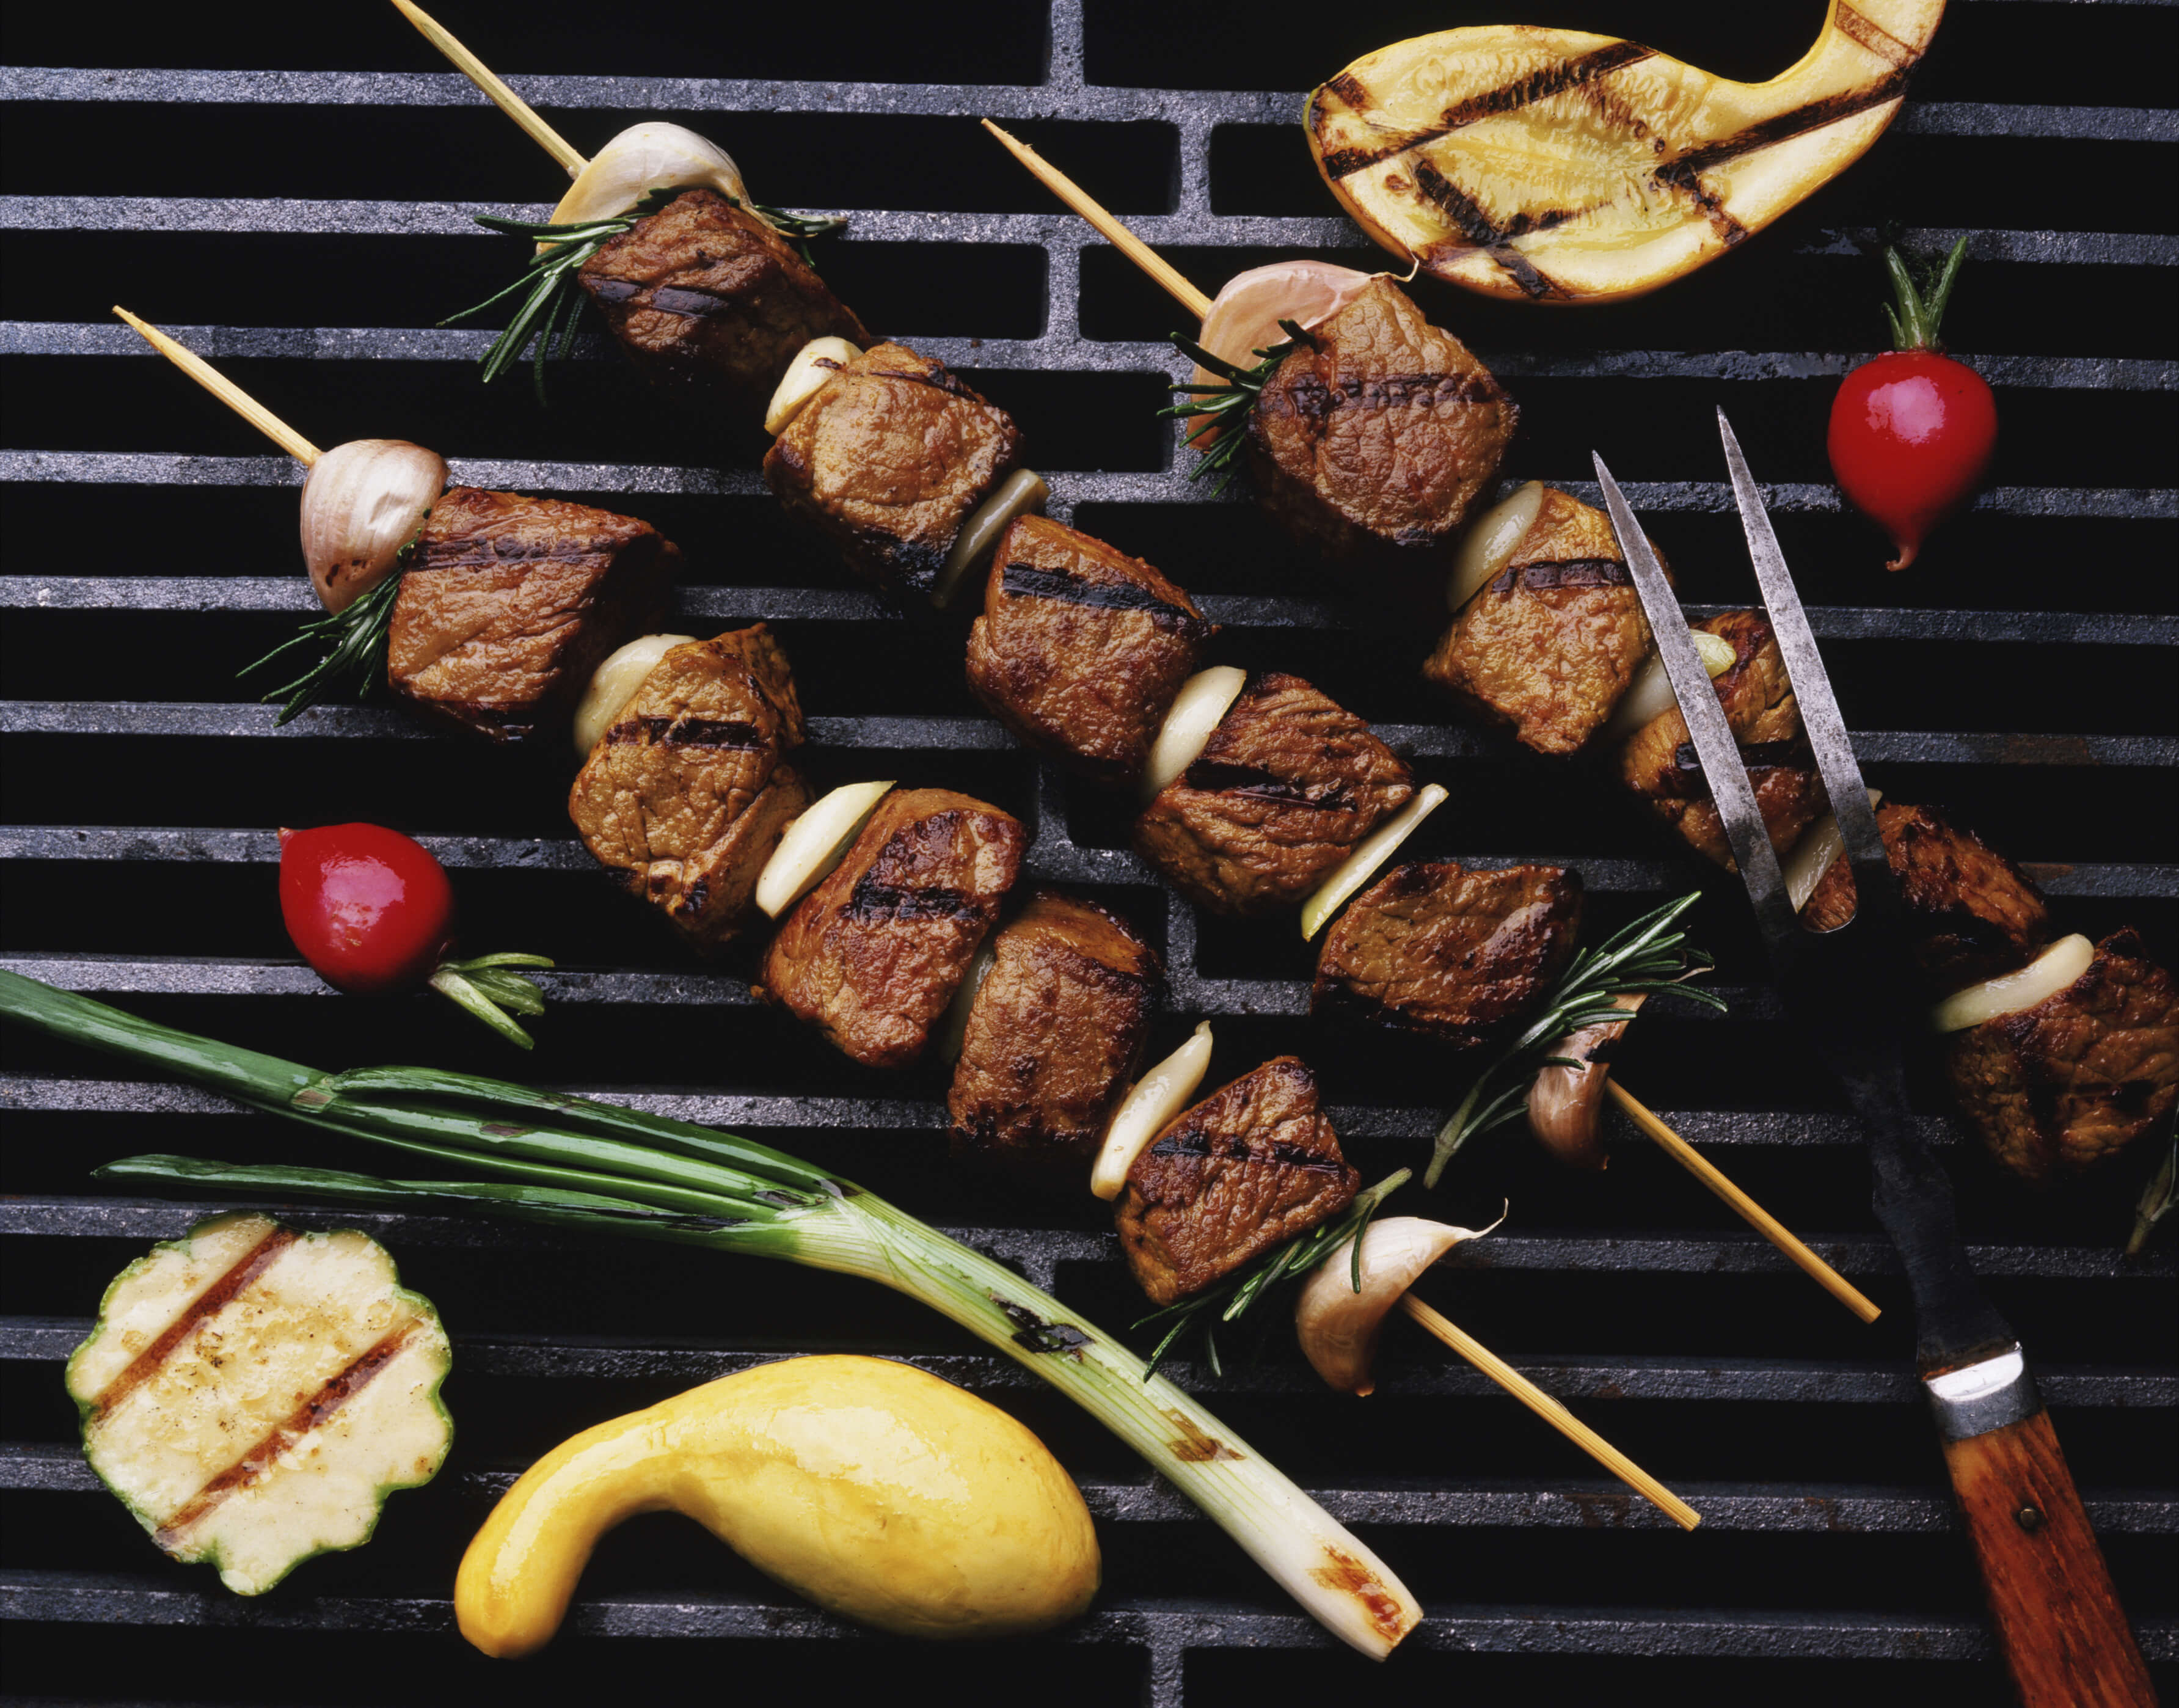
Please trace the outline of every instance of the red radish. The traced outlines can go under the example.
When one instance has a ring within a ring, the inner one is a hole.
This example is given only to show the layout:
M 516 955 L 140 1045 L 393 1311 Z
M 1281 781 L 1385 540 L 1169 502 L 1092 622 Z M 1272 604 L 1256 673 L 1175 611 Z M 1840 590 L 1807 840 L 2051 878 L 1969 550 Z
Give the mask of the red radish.
M 1850 372 L 1839 388 L 1830 418 L 1826 447 L 1835 477 L 1846 498 L 1891 537 L 1897 555 L 1887 566 L 1896 572 L 1911 565 L 1928 533 L 1973 497 L 1990 460 L 1998 432 L 1995 400 L 1988 384 L 1970 368 L 1941 354 L 1938 327 L 1969 239 L 1962 237 L 1952 250 L 1933 290 L 1924 299 L 1895 250 L 1884 254 L 1898 304 L 1885 310 L 1896 347 Z
M 543 1012 L 543 997 L 533 983 L 508 968 L 551 968 L 552 962 L 542 957 L 502 953 L 459 962 L 447 958 L 454 938 L 454 898 L 445 870 L 428 851 L 407 836 L 373 824 L 351 823 L 300 831 L 281 828 L 280 899 L 283 922 L 296 948 L 322 979 L 339 991 L 359 995 L 398 994 L 428 987 L 437 990 L 525 1050 L 534 1041 L 504 1010 L 535 1015 Z

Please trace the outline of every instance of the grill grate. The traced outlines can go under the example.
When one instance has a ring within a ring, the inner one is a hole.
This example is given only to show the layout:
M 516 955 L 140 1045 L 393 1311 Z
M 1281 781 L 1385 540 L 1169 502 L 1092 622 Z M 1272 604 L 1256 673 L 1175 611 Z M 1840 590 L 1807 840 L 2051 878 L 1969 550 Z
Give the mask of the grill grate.
M 1001 800 L 1031 823 L 1034 876 L 1091 887 L 1162 939 L 1172 983 L 1162 1036 L 1220 1016 L 1220 1068 L 1291 1048 L 1321 1072 L 1358 1166 L 1380 1173 L 1414 1155 L 1458 1082 L 1372 1044 L 1332 1043 L 1305 1020 L 1307 957 L 1284 933 L 1197 919 L 1159 891 L 1111 806 L 1033 762 L 958 684 L 953 629 L 886 612 L 784 530 L 743 445 L 664 415 L 603 342 L 581 343 L 546 415 L 473 382 L 489 332 L 431 329 L 436 312 L 485 294 L 508 248 L 474 241 L 551 175 L 459 78 L 436 70 L 394 19 L 380 69 L 0 69 L 0 965 L 305 1059 L 498 1066 L 426 1013 L 328 1002 L 288 952 L 271 904 L 272 822 L 372 817 L 415 831 L 455 870 L 478 945 L 562 954 L 534 1072 L 583 1090 L 776 1139 L 947 1226 L 1107 1324 L 1131 1292 L 1095 1203 L 1034 1205 L 944 1168 L 942 1080 L 865 1074 L 607 893 L 558 814 L 564 774 L 429 736 L 382 706 L 331 706 L 277 730 L 228 683 L 310 601 L 292 532 L 298 473 L 101 316 L 114 294 L 228 368 L 320 441 L 392 432 L 474 455 L 455 480 L 588 498 L 642 513 L 689 550 L 681 612 L 775 623 L 796 661 L 821 783 L 895 774 Z M 2179 940 L 2179 239 L 2171 225 L 2174 110 L 1953 99 L 2023 88 L 2020 43 L 2064 75 L 2045 91 L 2149 99 L 2127 67 L 2169 60 L 2179 7 L 1980 0 L 1952 8 L 1913 102 L 1869 159 L 1732 259 L 1641 305 L 1540 316 L 1424 289 L 1432 316 L 1461 332 L 1523 398 L 1529 435 L 1509 466 L 1548 481 L 1594 442 L 1710 610 L 1753 596 L 1706 412 L 1725 401 L 1761 472 L 1872 780 L 1901 798 L 1943 799 L 2032 863 L 2070 926 Z M 1176 1372 L 1384 1551 L 1431 1612 L 1392 1664 L 1416 1678 L 1515 1690 L 1594 1689 L 1620 1657 L 1650 1657 L 1644 1676 L 1699 1699 L 2002 1700 L 1969 1568 L 1907 1371 L 1905 1301 L 1847 1118 L 1779 1022 L 1742 903 L 1720 883 L 1697 910 L 1732 1013 L 1669 1004 L 1630 1037 L 1624 1071 L 1698 1143 L 1726 1149 L 1732 1173 L 1888 1308 L 1863 1331 L 1623 1128 L 1602 1180 L 1567 1181 L 1510 1144 L 1464 1161 L 1440 1212 L 1508 1230 L 1461 1249 L 1431 1289 L 1457 1316 L 1681 1490 L 1704 1513 L 1687 1537 L 1419 1343 L 1365 1407 L 1341 1404 L 1289 1353 L 1219 1378 Z M 293 1133 L 187 1090 L 14 1035 L 1 1085 L 0 1608 L 11 1696 L 420 1701 L 507 1686 L 451 1634 L 450 1567 L 488 1503 L 529 1457 L 585 1424 L 783 1351 L 903 1356 L 1017 1412 L 1076 1473 L 1100 1524 L 1108 1583 L 1098 1612 L 1058 1638 L 995 1651 L 918 1651 L 860 1634 L 787 1597 L 668 1519 L 607 1540 L 544 1674 L 522 1686 L 572 1696 L 624 1688 L 634 1639 L 711 1638 L 742 1688 L 1018 1689 L 1172 1707 L 1363 1682 L 1221 1537 L 1015 1366 L 923 1311 L 829 1277 L 431 1216 L 296 1213 L 383 1238 L 458 1343 L 450 1401 L 463 1427 L 447 1474 L 392 1505 L 370 1549 L 318 1562 L 262 1602 L 241 1605 L 146 1548 L 70 1447 L 57 1369 L 113 1270 L 200 1208 L 85 1195 L 87 1167 L 138 1151 L 293 1155 Z M 1209 502 L 1150 426 L 1173 314 L 980 135 L 969 117 L 1023 127 L 1201 283 L 1301 250 L 1375 266 L 1292 135 L 1299 96 L 1115 85 L 1148 46 L 1133 0 L 1051 0 L 1039 83 L 1034 12 L 974 9 L 958 70 L 971 85 L 846 80 L 868 52 L 749 24 L 751 59 L 808 81 L 662 75 L 689 50 L 639 33 L 597 75 L 509 75 L 581 142 L 640 117 L 694 114 L 790 206 L 870 195 L 821 261 L 871 322 L 899 331 L 1014 411 L 1053 487 L 1052 512 L 1159 563 L 1224 625 L 1234 662 L 1299 670 L 1376 722 L 1455 794 L 1419 850 L 1474 865 L 1549 858 L 1581 869 L 1596 931 L 1700 878 L 1594 783 L 1446 722 L 1411 674 L 1426 637 L 1326 585 L 1245 503 Z M 2170 1240 L 2122 1266 L 2128 1184 L 2027 1203 L 1958 1144 L 1928 1082 L 1917 1112 L 1957 1176 L 1976 1266 L 2022 1328 L 2124 1594 L 2167 1691 L 2179 1656 Z M 1904 211 L 1906 241 L 1934 251 L 1960 233 L 1914 221 L 1984 216 L 2154 229 L 1992 229 L 1979 237 L 1952 331 L 2000 391 L 2007 438 L 1995 485 L 1907 577 L 1880 579 L 1872 541 L 1822 478 L 1824 403 L 1874 327 L 1877 221 Z M 1821 5 L 1744 10 L 1541 3 L 1526 19 L 1656 41 L 1706 63 L 1702 31 L 1778 69 L 1806 45 Z M 1189 8 L 1238 63 L 1296 75 L 1447 19 Z M 301 67 L 351 62 L 370 30 L 297 22 Z M 602 30 L 591 8 L 524 8 L 564 59 Z M 444 8 L 487 54 L 508 16 Z M 25 26 L 9 55 L 76 58 Z

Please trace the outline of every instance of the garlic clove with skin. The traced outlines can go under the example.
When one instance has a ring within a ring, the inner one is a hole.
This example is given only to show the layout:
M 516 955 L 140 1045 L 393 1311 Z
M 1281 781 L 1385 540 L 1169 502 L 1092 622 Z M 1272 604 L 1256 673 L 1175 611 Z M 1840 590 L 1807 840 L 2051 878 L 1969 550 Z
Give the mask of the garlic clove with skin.
M 366 439 L 346 442 L 325 452 L 310 468 L 300 497 L 300 537 L 305 562 L 320 599 L 329 612 L 338 613 L 392 573 L 447 484 L 447 464 L 436 453 L 403 440 Z
M 745 206 L 749 200 L 745 185 L 733 158 L 712 141 L 680 125 L 648 120 L 620 132 L 590 160 L 555 208 L 550 222 L 557 225 L 581 224 L 626 214 L 653 189 L 712 189 Z
M 1633 992 L 1616 996 L 1614 1005 L 1627 1012 L 1628 1019 L 1589 1026 L 1557 1040 L 1548 1054 L 1581 1062 L 1581 1067 L 1544 1066 L 1532 1084 L 1527 1101 L 1527 1119 L 1531 1133 L 1558 1161 L 1579 1168 L 1602 1169 L 1609 1162 L 1600 1134 L 1611 1046 L 1623 1033 L 1647 993 Z
M 1371 1221 L 1362 1232 L 1359 1256 L 1361 1288 L 1354 1287 L 1355 1242 L 1345 1241 L 1310 1273 L 1295 1299 L 1295 1325 L 1300 1345 L 1313 1368 L 1335 1389 L 1364 1398 L 1374 1391 L 1372 1361 L 1385 1317 L 1417 1279 L 1455 1245 L 1487 1234 L 1505 1219 L 1477 1231 L 1416 1217 L 1382 1217 Z

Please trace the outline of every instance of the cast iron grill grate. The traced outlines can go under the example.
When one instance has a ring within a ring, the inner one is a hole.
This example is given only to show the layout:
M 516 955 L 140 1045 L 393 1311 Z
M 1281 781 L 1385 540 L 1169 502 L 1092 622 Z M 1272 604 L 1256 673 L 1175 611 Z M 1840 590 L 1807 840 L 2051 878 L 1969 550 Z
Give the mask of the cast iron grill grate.
M 661 414 L 601 340 L 555 377 L 555 408 L 480 390 L 468 369 L 490 332 L 431 328 L 508 266 L 472 211 L 543 212 L 552 173 L 464 84 L 385 19 L 383 65 L 353 63 L 360 29 L 302 23 L 268 70 L 150 67 L 0 72 L 6 126 L 0 964 L 180 1023 L 314 1061 L 441 1060 L 578 1084 L 819 1156 L 1009 1261 L 1097 1321 L 1134 1309 L 1091 1202 L 1031 1203 L 962 1179 L 939 1155 L 943 1081 L 861 1074 L 749 1000 L 745 978 L 688 963 L 638 909 L 607 893 L 559 815 L 564 775 L 425 734 L 377 706 L 329 707 L 283 731 L 229 679 L 311 603 L 293 567 L 295 471 L 103 316 L 117 298 L 211 356 L 318 441 L 399 435 L 449 452 L 455 480 L 587 498 L 634 512 L 681 541 L 689 621 L 781 629 L 813 716 L 820 782 L 880 774 L 967 788 L 1009 805 L 1035 829 L 1036 878 L 1087 886 L 1161 931 L 1172 980 L 1168 1030 L 1218 1016 L 1221 1071 L 1291 1048 L 1318 1065 L 1358 1163 L 1378 1174 L 1415 1156 L 1457 1078 L 1305 1024 L 1307 954 L 1172 903 L 1129 851 L 1109 805 L 1019 751 L 959 684 L 958 634 L 889 612 L 783 531 L 745 444 Z M 1511 466 L 1580 492 L 1592 443 L 1622 472 L 1685 586 L 1711 607 L 1753 596 L 1708 422 L 1723 401 L 1769 491 L 1873 782 L 1900 799 L 1941 799 L 2034 864 L 2072 926 L 2139 925 L 2169 962 L 2179 932 L 2174 8 L 1982 0 L 1953 8 L 1911 106 L 1857 169 L 1725 264 L 1646 302 L 1596 315 L 1541 316 L 1425 292 L 1518 392 L 1529 422 Z M 1612 1170 L 1569 1182 L 1509 1145 L 1473 1158 L 1441 1210 L 1515 1215 L 1432 1288 L 1435 1300 L 1682 1491 L 1704 1513 L 1684 1539 L 1464 1368 L 1407 1343 L 1366 1407 L 1324 1395 L 1277 1344 L 1224 1380 L 1180 1373 L 1400 1568 L 1432 1615 L 1393 1665 L 1462 1688 L 1566 1691 L 1633 1674 L 1700 1696 L 2002 1698 L 1963 1548 L 1907 1375 L 1909 1342 L 1852 1127 L 1779 1023 L 1730 886 L 1712 882 L 1698 929 L 1720 955 L 1730 1018 L 1646 1018 L 1622 1069 L 1631 1085 L 1887 1306 L 1861 1330 L 1655 1153 L 1622 1134 Z M 58 1370 L 109 1273 L 149 1240 L 179 1233 L 199 1209 L 99 1195 L 90 1166 L 141 1151 L 294 1155 L 294 1134 L 182 1089 L 8 1036 L 0 1590 L 11 1694 L 148 1700 L 383 1701 L 507 1687 L 450 1634 L 451 1562 L 515 1469 L 574 1429 L 784 1351 L 873 1349 L 908 1358 L 1016 1409 L 1082 1483 L 1106 1547 L 1099 1611 L 1057 1639 L 992 1651 L 918 1651 L 860 1636 L 768 1586 L 705 1540 L 646 1519 L 616 1535 L 548 1669 L 518 1682 L 557 1695 L 623 1689 L 629 1668 L 689 1652 L 626 1639 L 712 1637 L 705 1664 L 823 1696 L 903 1682 L 1161 1705 L 1375 1684 L 1188 1508 L 1014 1368 L 903 1301 L 832 1278 L 441 1218 L 298 1213 L 364 1226 L 440 1299 L 459 1359 L 455 1461 L 365 1549 L 313 1565 L 251 1605 L 163 1566 L 69 1446 Z M 1015 410 L 1059 513 L 1199 590 L 1235 662 L 1298 670 L 1378 722 L 1454 798 L 1420 851 L 1485 864 L 1555 858 L 1579 866 L 1596 930 L 1703 879 L 1599 785 L 1448 722 L 1412 670 L 1427 638 L 1326 582 L 1243 503 L 1207 503 L 1151 417 L 1176 315 L 1079 222 L 1051 205 L 967 122 L 988 114 L 1042 143 L 1206 288 L 1241 266 L 1304 250 L 1375 266 L 1298 156 L 1296 95 L 1186 88 L 1189 67 L 1293 88 L 1374 45 L 1449 19 L 1158 17 L 1133 0 L 965 8 L 958 55 L 753 25 L 746 58 L 779 81 L 674 74 L 689 44 L 617 31 L 600 63 L 596 14 L 444 9 L 579 145 L 641 116 L 692 115 L 792 206 L 865 205 L 820 261 L 872 323 L 898 332 Z M 1950 1152 L 1979 1268 L 2025 1337 L 2151 1659 L 2169 1687 L 2179 1526 L 2169 1238 L 2144 1263 L 2116 1259 L 2134 1182 L 2032 1205 Z M 1894 579 L 1825 481 L 1819 426 L 1830 384 L 1868 349 L 1878 280 L 1858 247 L 1881 218 L 1929 249 L 1979 237 L 1950 331 L 2000 390 L 2008 439 L 1992 490 L 1911 575 Z M 271 905 L 269 827 L 353 816 L 403 825 L 455 870 L 478 947 L 548 946 L 564 968 L 534 1063 L 509 1063 L 424 1013 L 323 998 Z M 1780 69 L 1821 9 L 1675 19 L 1520 13 L 1654 41 L 1710 63 L 1702 32 Z M 195 37 L 71 40 L 25 24 L 6 56 L 47 67 L 130 52 L 176 64 L 222 56 Z

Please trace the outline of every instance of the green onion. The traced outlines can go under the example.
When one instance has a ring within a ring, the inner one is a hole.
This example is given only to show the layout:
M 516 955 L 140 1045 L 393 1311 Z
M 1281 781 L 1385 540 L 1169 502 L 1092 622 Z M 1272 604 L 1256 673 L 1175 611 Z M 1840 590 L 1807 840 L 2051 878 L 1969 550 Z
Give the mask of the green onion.
M 106 1179 L 308 1195 L 397 1207 L 446 1206 L 766 1257 L 870 1278 L 924 1302 L 1037 1374 L 1102 1422 L 1227 1533 L 1327 1629 L 1362 1652 L 1380 1659 L 1421 1617 L 1413 1598 L 1373 1553 L 1197 1402 L 1117 1342 L 1007 1269 L 869 1193 L 782 1152 L 688 1123 L 487 1079 L 421 1068 L 387 1068 L 333 1074 L 172 1029 L 0 970 L 0 1017 L 205 1085 L 244 1105 L 490 1177 L 486 1179 L 392 1179 L 303 1167 L 244 1167 L 158 1155 L 130 1158 L 97 1171 Z

